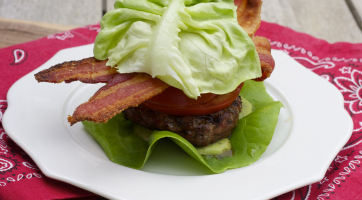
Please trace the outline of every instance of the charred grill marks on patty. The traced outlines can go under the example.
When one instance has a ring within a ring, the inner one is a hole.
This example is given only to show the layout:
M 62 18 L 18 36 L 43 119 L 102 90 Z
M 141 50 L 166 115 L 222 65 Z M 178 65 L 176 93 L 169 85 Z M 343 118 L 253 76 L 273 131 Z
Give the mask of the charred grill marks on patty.
M 137 107 L 131 107 L 123 111 L 125 118 L 152 130 L 164 130 L 171 131 L 183 137 L 195 146 L 206 146 L 215 142 L 222 138 L 229 137 L 238 122 L 242 104 L 240 97 L 237 98 L 229 107 L 214 113 L 198 116 L 181 116 L 169 115 L 149 109 L 141 105 Z

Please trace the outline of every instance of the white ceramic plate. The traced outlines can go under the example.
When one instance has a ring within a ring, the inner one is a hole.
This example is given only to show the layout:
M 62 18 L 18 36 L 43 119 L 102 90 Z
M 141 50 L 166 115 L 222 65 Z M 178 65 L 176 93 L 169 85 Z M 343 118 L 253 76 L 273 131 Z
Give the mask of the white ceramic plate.
M 66 119 L 80 103 L 85 102 L 101 85 L 89 85 L 80 83 L 60 84 L 37 83 L 34 77 L 35 73 L 58 63 L 92 56 L 92 44 L 61 51 L 43 65 L 15 83 L 8 92 L 8 107 L 3 119 L 3 126 L 10 137 L 29 154 L 46 176 L 72 184 L 110 199 L 136 200 L 201 199 L 215 200 L 226 199 L 267 199 L 322 179 L 330 163 L 352 134 L 352 120 L 343 107 L 343 97 L 333 85 L 306 69 L 283 52 L 277 51 L 272 52 L 276 62 L 276 68 L 271 78 L 264 82 L 268 91 L 275 100 L 283 101 L 284 107 L 281 111 L 275 133 L 270 145 L 259 161 L 247 167 L 227 171 L 220 174 L 211 174 L 203 167 L 170 142 L 164 141 L 156 149 L 142 170 L 132 169 L 112 163 L 106 156 L 96 141 L 87 134 L 80 123 L 70 127 Z

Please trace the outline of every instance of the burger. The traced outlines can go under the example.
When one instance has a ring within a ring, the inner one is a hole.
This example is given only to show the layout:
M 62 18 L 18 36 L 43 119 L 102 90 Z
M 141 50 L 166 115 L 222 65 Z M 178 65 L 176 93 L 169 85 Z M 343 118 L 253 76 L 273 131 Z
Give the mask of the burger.
M 260 97 L 253 98 L 249 91 L 256 91 L 268 100 L 260 101 L 273 104 L 273 119 L 270 129 L 273 133 L 281 104 L 274 105 L 270 96 L 266 97 L 262 82 L 271 75 L 275 65 L 272 56 L 269 42 L 266 38 L 253 36 L 260 24 L 260 11 L 262 2 L 253 0 L 233 1 L 207 1 L 171 0 L 167 1 L 129 0 L 117 0 L 114 5 L 115 9 L 104 16 L 101 22 L 101 30 L 96 38 L 94 48 L 94 57 L 59 64 L 36 74 L 35 78 L 40 82 L 50 82 L 54 83 L 78 81 L 86 83 L 108 83 L 102 87 L 85 103 L 80 105 L 68 119 L 71 125 L 82 121 L 85 127 L 98 141 L 112 160 L 117 160 L 110 149 L 119 147 L 101 130 L 110 130 L 117 129 L 117 134 L 112 133 L 110 138 L 118 137 L 134 127 L 130 132 L 148 131 L 151 138 L 146 137 L 149 143 L 149 148 L 143 156 L 142 166 L 158 135 L 166 134 L 184 148 L 190 148 L 192 156 L 203 160 L 195 151 L 195 147 L 203 147 L 213 145 L 224 138 L 229 138 L 240 123 L 240 113 L 248 114 L 254 109 L 259 109 Z M 258 150 L 265 147 L 249 145 L 246 151 L 254 160 L 261 154 Z M 252 99 L 251 103 L 239 95 L 243 90 Z M 137 136 L 128 136 L 146 139 L 142 133 Z M 236 147 L 229 146 L 229 150 Z M 115 125 L 116 128 L 108 128 Z M 221 171 L 211 169 L 215 172 Z

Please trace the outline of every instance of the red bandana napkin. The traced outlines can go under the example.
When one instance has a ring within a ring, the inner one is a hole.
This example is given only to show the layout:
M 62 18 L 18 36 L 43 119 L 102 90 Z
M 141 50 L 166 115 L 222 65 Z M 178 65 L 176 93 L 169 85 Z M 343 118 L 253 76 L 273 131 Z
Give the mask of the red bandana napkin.
M 298 33 L 290 29 L 271 23 L 262 22 L 261 26 L 256 35 L 267 37 L 270 41 L 273 49 L 283 50 L 307 68 L 333 84 L 341 91 L 345 100 L 345 108 L 353 118 L 354 124 L 353 135 L 331 164 L 323 180 L 274 198 L 279 200 L 290 199 L 356 199 L 361 198 L 362 185 L 360 181 L 362 177 L 362 171 L 360 167 L 362 158 L 362 67 L 362 44 L 339 43 L 331 44 L 302 33 Z M 11 85 L 20 78 L 38 67 L 48 60 L 57 52 L 62 49 L 92 43 L 100 29 L 98 24 L 53 35 L 31 42 L 0 49 L 0 158 L 0 199 L 58 199 L 88 197 L 93 198 L 98 197 L 91 193 L 67 184 L 45 177 L 26 153 L 9 138 L 2 128 L 1 119 L 7 107 L 6 94 Z

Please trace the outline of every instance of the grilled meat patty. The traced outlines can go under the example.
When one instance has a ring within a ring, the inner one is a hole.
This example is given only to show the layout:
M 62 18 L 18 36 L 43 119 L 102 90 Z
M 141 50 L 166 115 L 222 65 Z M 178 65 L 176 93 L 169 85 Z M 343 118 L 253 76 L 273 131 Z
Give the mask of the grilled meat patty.
M 237 98 L 229 107 L 214 113 L 198 116 L 181 116 L 169 115 L 152 110 L 140 105 L 137 107 L 131 107 L 123 111 L 125 118 L 152 130 L 165 130 L 173 132 L 181 136 L 195 146 L 206 146 L 217 141 L 222 138 L 229 137 L 232 131 L 237 124 L 242 104 L 240 97 Z

